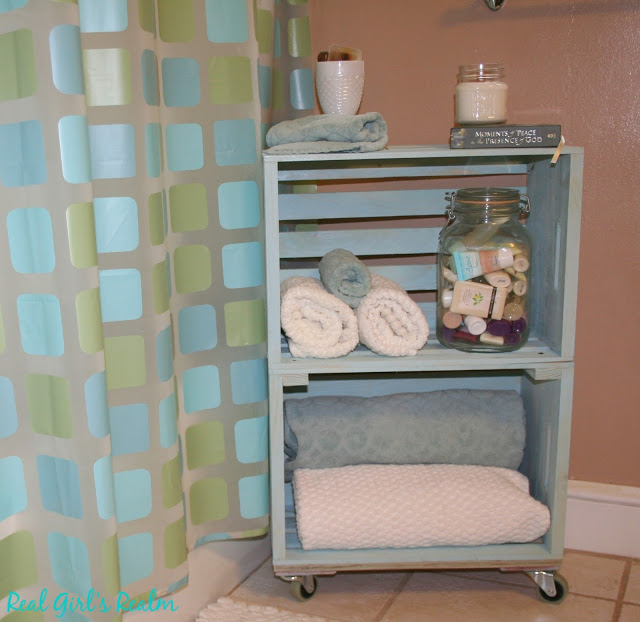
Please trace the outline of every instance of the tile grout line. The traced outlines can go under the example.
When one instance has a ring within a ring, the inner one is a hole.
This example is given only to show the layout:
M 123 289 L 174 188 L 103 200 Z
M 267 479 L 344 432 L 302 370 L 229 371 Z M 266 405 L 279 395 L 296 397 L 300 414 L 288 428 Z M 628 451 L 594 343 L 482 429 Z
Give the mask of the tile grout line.
M 387 602 L 383 607 L 378 614 L 371 622 L 380 622 L 384 617 L 393 604 L 397 598 L 404 590 L 409 581 L 415 573 L 412 571 L 407 573 L 407 576 L 402 579 L 397 586 L 392 595 Z
M 631 572 L 632 560 L 627 559 L 622 575 L 620 585 L 613 612 L 611 622 L 618 622 L 620 617 L 623 605 L 625 593 L 627 588 L 629 577 Z

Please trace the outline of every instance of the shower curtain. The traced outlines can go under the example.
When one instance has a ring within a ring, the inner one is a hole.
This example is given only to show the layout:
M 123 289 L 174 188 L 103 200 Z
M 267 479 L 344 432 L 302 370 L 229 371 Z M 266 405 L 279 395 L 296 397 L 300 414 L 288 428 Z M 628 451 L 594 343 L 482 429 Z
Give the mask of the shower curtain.
M 187 552 L 207 541 L 261 536 L 268 530 L 267 403 L 261 166 L 264 136 L 271 123 L 312 113 L 314 102 L 307 0 L 0 0 L 0 619 L 7 622 L 113 620 L 130 608 L 152 607 L 188 582 Z

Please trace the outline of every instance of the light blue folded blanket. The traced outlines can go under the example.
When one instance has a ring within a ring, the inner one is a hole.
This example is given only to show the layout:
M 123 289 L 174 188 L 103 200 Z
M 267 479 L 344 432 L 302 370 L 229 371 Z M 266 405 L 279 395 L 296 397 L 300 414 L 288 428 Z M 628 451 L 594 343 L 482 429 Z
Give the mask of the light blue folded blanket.
M 346 303 L 352 308 L 357 308 L 361 300 L 371 290 L 371 275 L 366 265 L 351 252 L 345 249 L 334 249 L 322 257 L 318 267 L 322 283 L 329 292 Z
M 525 443 L 525 417 L 522 399 L 516 391 L 452 389 L 417 393 L 404 393 L 365 398 L 350 396 L 323 396 L 284 400 L 285 477 L 288 481 L 296 468 L 327 468 L 363 464 L 462 464 L 503 467 L 517 470 L 523 458 Z
M 321 153 L 346 152 L 370 152 L 383 149 L 388 142 L 387 125 L 379 113 L 371 112 L 358 115 L 327 114 L 323 115 L 314 115 L 281 122 L 270 128 L 266 135 L 267 153 L 272 154 Z

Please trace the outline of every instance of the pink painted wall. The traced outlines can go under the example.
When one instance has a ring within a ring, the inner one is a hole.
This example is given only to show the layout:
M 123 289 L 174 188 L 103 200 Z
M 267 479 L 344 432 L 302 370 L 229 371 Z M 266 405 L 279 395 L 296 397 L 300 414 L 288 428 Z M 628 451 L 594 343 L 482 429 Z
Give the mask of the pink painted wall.
M 453 95 L 458 64 L 482 62 L 503 62 L 509 86 L 509 123 L 561 123 L 567 144 L 585 147 L 585 163 L 574 396 L 570 477 L 575 479 L 640 487 L 640 250 L 640 2 L 636 0 L 508 0 L 500 11 L 490 12 L 483 0 L 448 0 L 444 2 L 421 0 L 309 0 L 313 56 L 333 43 L 361 48 L 365 59 L 366 83 L 360 112 L 378 111 L 388 121 L 390 145 L 446 144 L 453 121 Z

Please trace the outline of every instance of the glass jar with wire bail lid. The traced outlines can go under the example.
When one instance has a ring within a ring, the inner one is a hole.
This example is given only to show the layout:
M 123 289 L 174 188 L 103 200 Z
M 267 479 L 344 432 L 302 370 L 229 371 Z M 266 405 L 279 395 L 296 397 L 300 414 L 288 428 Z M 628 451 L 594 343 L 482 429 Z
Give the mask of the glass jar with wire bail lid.
M 531 270 L 531 237 L 523 222 L 530 209 L 529 199 L 513 188 L 468 188 L 452 193 L 447 211 L 449 219 L 440 236 L 438 259 L 437 337 L 444 346 L 468 352 L 503 352 L 517 350 L 527 342 L 529 332 L 528 317 Z

